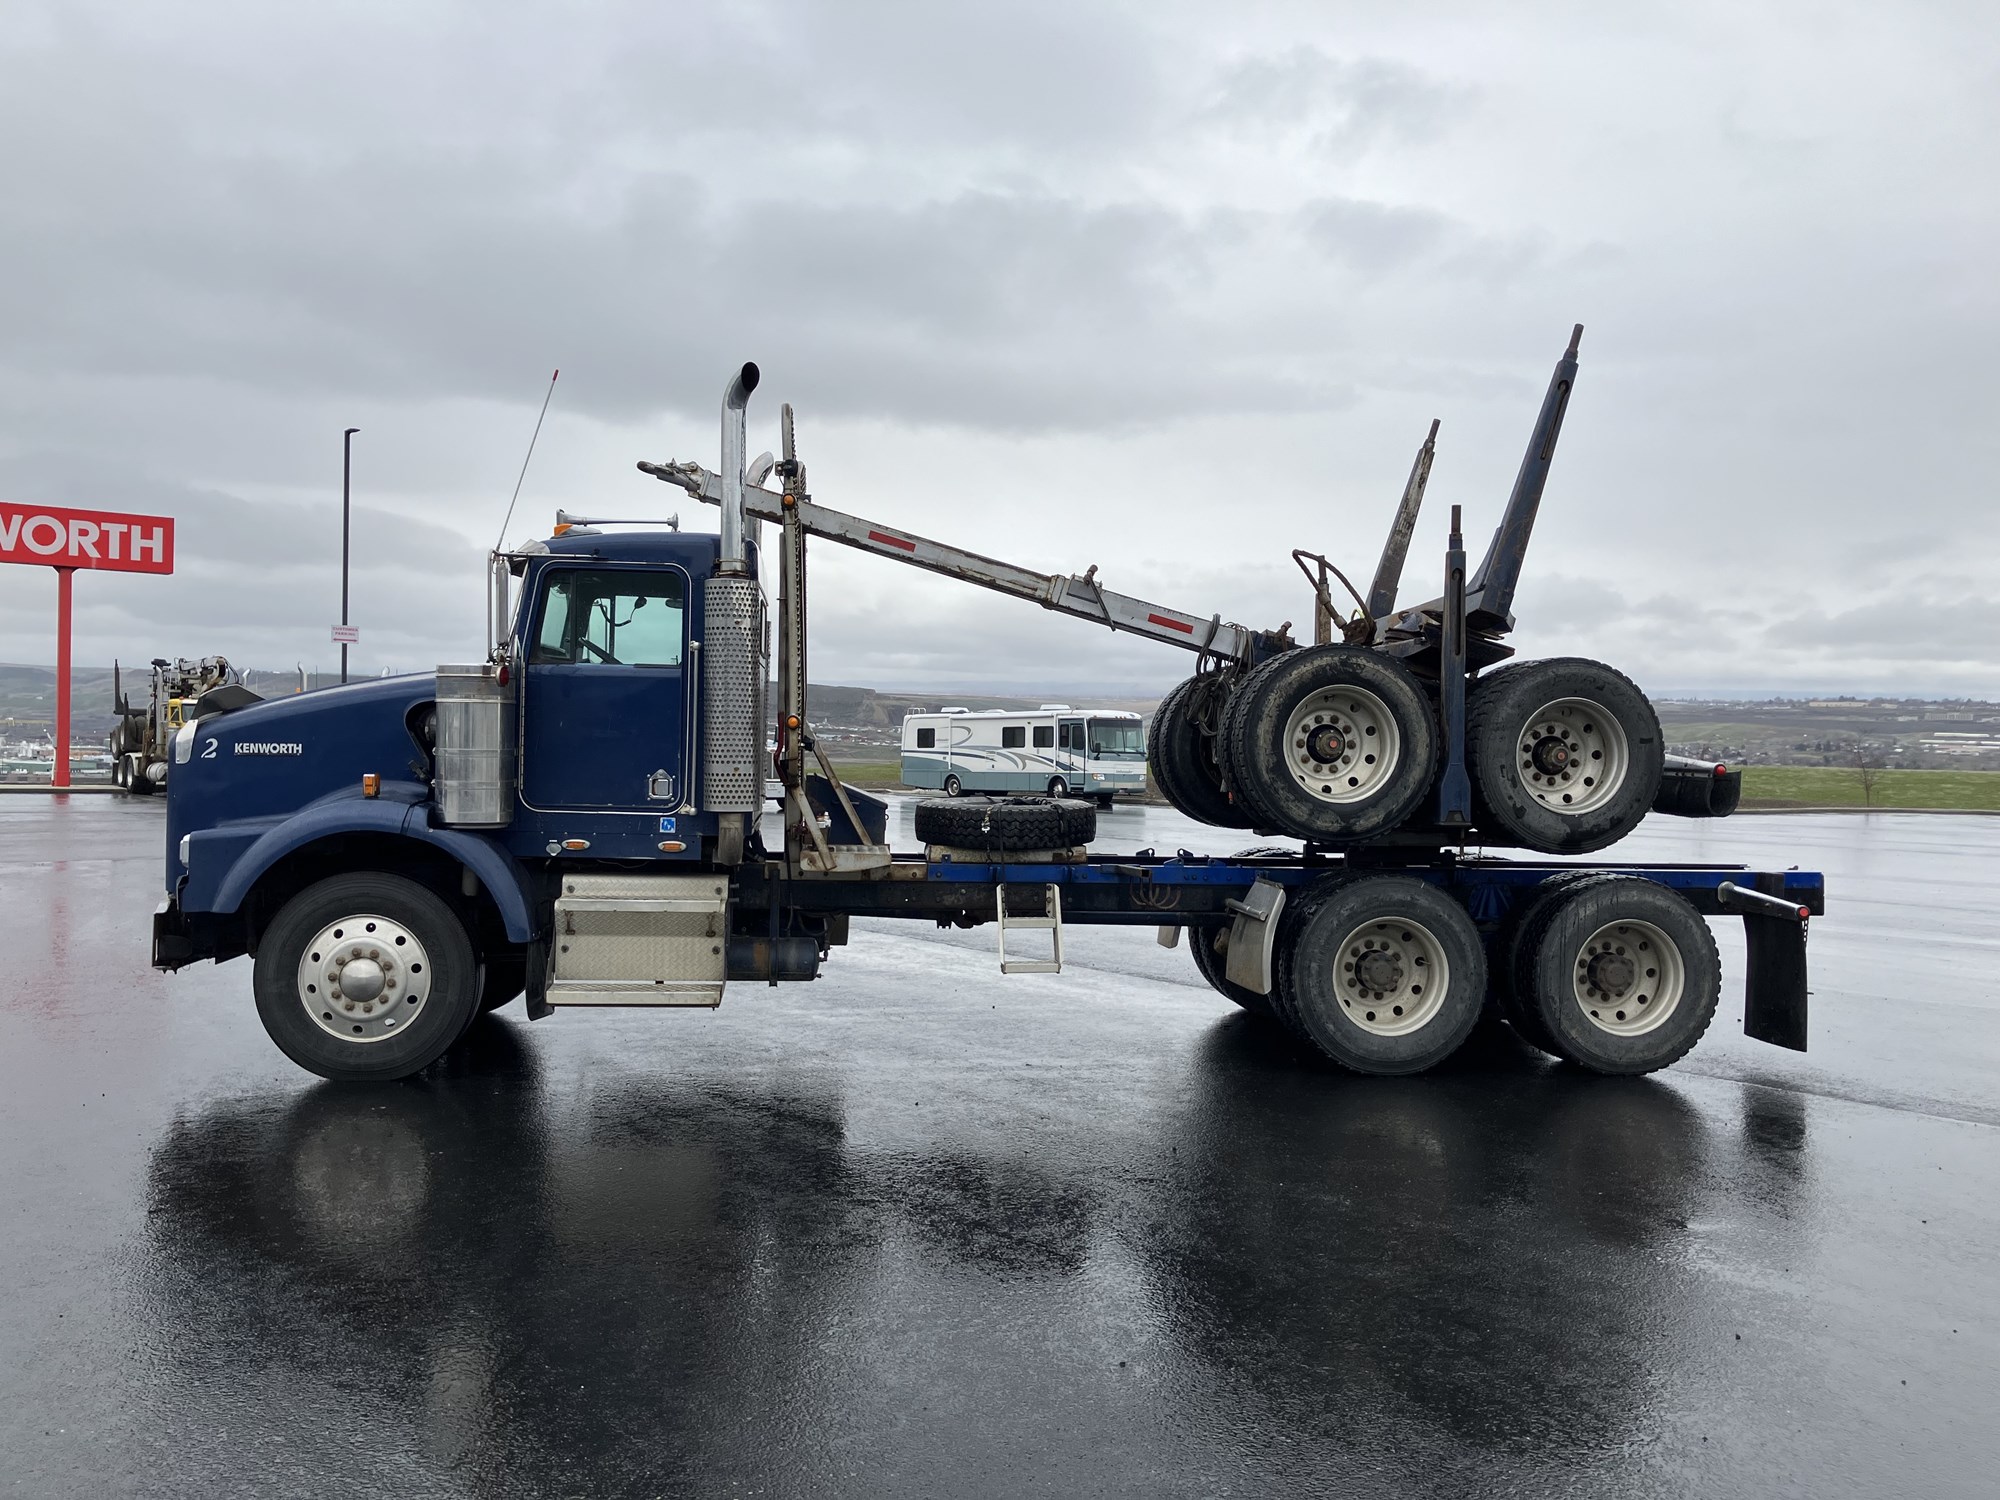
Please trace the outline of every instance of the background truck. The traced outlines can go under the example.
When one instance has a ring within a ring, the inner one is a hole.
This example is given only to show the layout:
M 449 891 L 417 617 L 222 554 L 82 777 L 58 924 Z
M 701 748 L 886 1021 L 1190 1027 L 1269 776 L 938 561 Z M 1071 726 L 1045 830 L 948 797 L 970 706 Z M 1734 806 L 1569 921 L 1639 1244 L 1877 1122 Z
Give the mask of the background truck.
M 114 698 L 117 720 L 107 738 L 114 785 L 135 795 L 148 795 L 165 784 L 170 766 L 169 750 L 174 736 L 191 716 L 245 706 L 260 700 L 241 683 L 240 675 L 223 656 L 196 659 L 152 660 L 149 697 L 143 707 L 135 708 L 124 693 L 119 665 L 114 661 Z
M 745 412 L 760 375 L 746 364 L 724 392 L 720 471 L 685 462 L 639 466 L 721 509 L 718 535 L 559 515 L 555 536 L 493 557 L 491 648 L 486 662 L 197 713 L 173 736 L 164 899 L 154 920 L 156 966 L 253 955 L 257 1009 L 273 1040 L 306 1069 L 340 1079 L 402 1078 L 444 1054 L 479 1013 L 523 993 L 532 1019 L 572 1006 L 715 1006 L 729 981 L 810 981 L 860 917 L 996 926 L 1002 973 L 1059 971 L 1066 923 L 1150 925 L 1170 947 L 1187 935 L 1196 967 L 1221 994 L 1363 1073 L 1415 1073 L 1451 1055 L 1490 1005 L 1533 1044 L 1590 1070 L 1630 1074 L 1665 1067 L 1699 1040 L 1719 1004 L 1721 973 L 1705 917 L 1739 915 L 1748 932 L 1745 1025 L 1752 1037 L 1803 1050 L 1806 1040 L 1805 920 L 1824 906 L 1822 877 L 1805 870 L 1499 858 L 1494 847 L 1567 854 L 1603 849 L 1653 808 L 1698 817 L 1731 811 L 1736 777 L 1723 766 L 1666 762 L 1649 703 L 1610 667 L 1572 660 L 1502 666 L 1513 590 L 1577 367 L 1571 336 L 1486 562 L 1469 576 L 1455 507 L 1439 596 L 1409 609 L 1394 602 L 1437 431 L 1422 446 L 1370 590 L 1344 620 L 1330 598 L 1331 563 L 1300 552 L 1314 586 L 1315 644 L 1119 595 L 1095 577 L 1044 575 L 815 504 L 785 408 L 779 457 L 745 463 Z M 1194 651 L 1198 670 L 1161 704 L 1148 746 L 1157 780 L 1193 816 L 1299 841 L 1230 857 L 1090 853 L 1096 809 L 1069 797 L 937 798 L 914 809 L 919 852 L 888 847 L 884 804 L 844 786 L 812 735 L 807 702 L 807 541 L 825 538 Z M 777 583 L 777 714 L 768 724 L 767 577 Z M 775 771 L 781 830 L 763 827 Z M 1024 958 L 1023 930 L 1051 946 Z
M 942 790 L 945 794 L 1043 792 L 1052 797 L 1080 797 L 1109 808 L 1116 793 L 1139 794 L 1146 789 L 1146 755 L 1141 716 L 1118 710 L 1078 710 L 1066 704 L 1045 704 L 1034 710 L 973 710 L 947 707 L 935 713 L 911 712 L 901 726 L 901 778 L 906 786 Z

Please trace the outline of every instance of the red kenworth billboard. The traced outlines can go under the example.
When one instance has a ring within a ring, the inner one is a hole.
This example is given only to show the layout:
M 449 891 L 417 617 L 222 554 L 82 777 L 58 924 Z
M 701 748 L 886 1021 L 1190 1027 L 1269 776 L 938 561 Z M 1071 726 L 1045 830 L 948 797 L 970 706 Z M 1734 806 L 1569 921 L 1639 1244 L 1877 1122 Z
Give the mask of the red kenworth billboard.
M 174 520 L 166 517 L 0 502 L 0 562 L 164 574 L 174 571 Z

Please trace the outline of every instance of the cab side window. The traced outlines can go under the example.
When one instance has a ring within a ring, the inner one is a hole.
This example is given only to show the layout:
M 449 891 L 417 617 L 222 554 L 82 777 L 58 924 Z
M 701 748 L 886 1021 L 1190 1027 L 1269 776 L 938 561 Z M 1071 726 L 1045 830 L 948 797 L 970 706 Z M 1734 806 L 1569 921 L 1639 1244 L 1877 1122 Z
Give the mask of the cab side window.
M 916 747 L 922 749 L 935 748 L 936 740 L 936 732 L 934 728 L 925 727 L 916 729 Z
M 595 664 L 678 668 L 683 658 L 685 601 L 682 575 L 671 571 L 552 569 L 545 575 L 544 598 L 531 661 L 537 664 Z

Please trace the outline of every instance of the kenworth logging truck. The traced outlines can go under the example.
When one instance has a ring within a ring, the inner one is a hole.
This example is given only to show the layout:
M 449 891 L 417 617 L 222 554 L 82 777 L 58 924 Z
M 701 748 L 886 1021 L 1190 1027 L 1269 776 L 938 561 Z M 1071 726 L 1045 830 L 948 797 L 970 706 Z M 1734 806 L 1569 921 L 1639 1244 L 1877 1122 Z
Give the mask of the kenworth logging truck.
M 671 523 L 559 518 L 553 537 L 492 556 L 492 637 L 487 661 L 197 713 L 173 736 L 164 900 L 154 920 L 156 966 L 253 956 L 256 1005 L 270 1036 L 299 1065 L 333 1079 L 400 1079 L 438 1059 L 482 1012 L 523 994 L 531 1019 L 571 1006 L 716 1006 L 728 982 L 813 980 L 858 916 L 997 926 L 1002 973 L 1059 971 L 1065 923 L 1145 924 L 1171 947 L 1185 931 L 1199 972 L 1228 999 L 1366 1074 L 1415 1073 L 1449 1056 L 1490 1003 L 1528 1042 L 1590 1070 L 1638 1074 L 1673 1063 L 1702 1036 L 1719 1002 L 1719 959 L 1705 917 L 1739 915 L 1747 931 L 1746 1031 L 1801 1051 L 1806 1044 L 1806 919 L 1823 909 L 1823 878 L 1809 871 L 1499 858 L 1496 847 L 1572 856 L 1606 849 L 1652 810 L 1704 818 L 1734 810 L 1739 773 L 1665 758 L 1654 710 L 1630 680 L 1589 660 L 1509 661 L 1512 598 L 1577 370 L 1578 328 L 1557 367 L 1486 559 L 1469 575 L 1455 506 L 1439 595 L 1410 607 L 1396 601 L 1438 429 L 1421 446 L 1370 588 L 1350 616 L 1334 604 L 1324 557 L 1295 553 L 1314 588 L 1314 644 L 1111 592 L 1095 575 L 1045 575 L 816 504 L 783 409 L 781 456 L 745 465 L 745 412 L 760 375 L 746 364 L 724 392 L 720 472 L 690 462 L 638 466 L 721 510 L 718 535 L 685 534 Z M 885 804 L 845 786 L 813 737 L 807 697 L 807 541 L 817 536 L 1194 652 L 1197 670 L 1161 702 L 1146 747 L 1157 786 L 1191 818 L 1299 841 L 1228 857 L 1092 854 L 1095 808 L 1052 796 L 931 798 L 913 809 L 921 853 L 888 847 Z M 777 584 L 778 712 L 768 723 L 768 576 Z M 1025 927 L 1049 932 L 1053 956 L 1023 960 L 1007 935 Z M 776 777 L 783 837 L 768 845 L 759 827 Z

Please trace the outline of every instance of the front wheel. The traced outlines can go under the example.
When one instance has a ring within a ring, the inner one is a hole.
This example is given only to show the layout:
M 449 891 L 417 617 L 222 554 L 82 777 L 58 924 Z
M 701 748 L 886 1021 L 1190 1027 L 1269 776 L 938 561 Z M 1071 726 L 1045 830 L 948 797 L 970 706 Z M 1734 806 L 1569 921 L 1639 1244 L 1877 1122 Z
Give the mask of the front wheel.
M 1060 776 L 1050 778 L 1047 789 L 1047 796 L 1058 798 L 1068 797 L 1069 787 L 1067 781 Z
M 503 1007 L 522 994 L 526 984 L 527 964 L 523 951 L 511 948 L 487 953 L 482 966 L 478 1009 L 481 1014 Z
M 289 900 L 261 936 L 252 980 L 260 1017 L 273 1041 L 298 1065 L 331 1080 L 384 1081 L 408 1077 L 427 1066 L 453 1045 L 479 1011 L 479 967 L 470 939 L 455 913 L 435 893 L 401 876 L 364 871 L 322 880 Z

